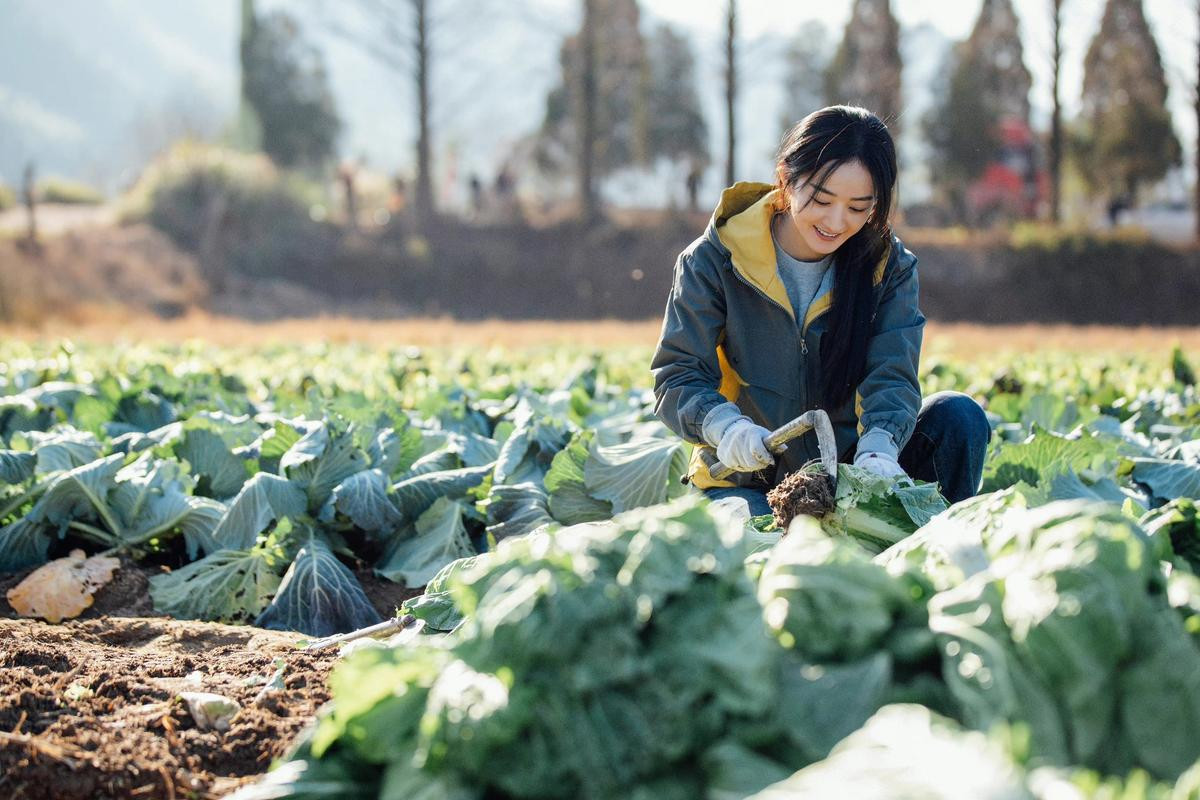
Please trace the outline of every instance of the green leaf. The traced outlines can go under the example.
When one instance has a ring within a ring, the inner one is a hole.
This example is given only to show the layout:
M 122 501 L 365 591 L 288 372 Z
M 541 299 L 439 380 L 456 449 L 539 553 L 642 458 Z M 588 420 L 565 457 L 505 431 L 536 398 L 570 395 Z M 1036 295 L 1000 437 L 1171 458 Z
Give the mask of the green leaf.
M 671 482 L 678 484 L 680 475 L 686 470 L 686 455 L 680 441 L 665 439 L 635 439 L 623 444 L 606 447 L 594 447 L 584 467 L 585 485 L 592 496 L 612 503 L 613 513 L 619 513 L 635 508 L 658 504 L 667 500 Z
M 290 447 L 280 460 L 280 472 L 295 484 L 306 491 L 310 508 L 319 510 L 336 486 L 348 477 L 366 468 L 368 461 L 366 454 L 355 444 L 352 428 L 325 421 L 316 426 Z
M 369 601 L 355 576 L 337 558 L 320 538 L 313 536 L 299 552 L 286 573 L 272 602 L 255 621 L 255 625 L 269 629 L 292 630 L 316 637 L 352 631 L 380 622 L 382 618 Z
M 792 770 L 731 739 L 722 741 L 707 750 L 700 759 L 706 780 L 704 795 L 705 800 L 742 800 L 771 784 L 783 780 L 792 774 Z
M 512 416 L 516 427 L 501 447 L 495 466 L 494 484 L 514 484 L 526 482 L 542 482 L 555 454 L 565 446 L 571 437 L 568 423 L 546 413 L 544 409 L 537 409 L 537 398 L 523 397 Z
M 516 485 L 493 485 L 485 501 L 487 517 L 487 532 L 497 541 L 513 536 L 523 535 L 545 524 L 553 522 L 547 508 L 547 495 L 541 487 L 531 483 L 525 483 Z
M 257 548 L 253 550 L 220 550 L 170 573 L 150 578 L 150 595 L 157 611 L 182 619 L 197 619 L 213 621 L 242 621 L 254 618 L 266 607 L 279 586 L 280 579 L 274 570 L 272 553 L 265 549 Z
M 378 800 L 379 771 L 349 760 L 334 757 L 321 759 L 296 755 L 293 759 L 280 764 L 255 783 L 244 786 L 228 796 L 228 800 L 341 800 Z
M 422 769 L 413 763 L 413 759 L 401 759 L 391 762 L 385 773 L 377 800 L 479 800 L 480 791 L 460 785 L 452 776 L 435 774 Z
M 842 664 L 814 664 L 795 659 L 788 659 L 783 670 L 778 706 L 787 736 L 793 740 L 808 761 L 816 761 L 825 758 L 838 742 L 860 728 L 884 703 L 892 682 L 892 660 L 887 652 L 876 652 L 860 659 Z
M 1200 516 L 1197 512 L 1196 502 L 1189 498 L 1178 498 L 1141 516 L 1138 524 L 1155 540 L 1165 537 L 1169 543 L 1173 554 L 1184 561 L 1193 573 L 1200 574 Z
M 445 445 L 422 456 L 413 463 L 409 470 L 399 476 L 396 482 L 400 482 L 416 477 L 430 473 L 460 469 L 464 467 L 460 454 L 449 445 Z
M 1081 477 L 1072 470 L 1053 476 L 1048 487 L 1048 500 L 1062 500 L 1081 499 L 1122 504 L 1130 496 L 1109 477 L 1085 483 Z
M 461 460 L 461 465 L 467 467 L 476 467 L 494 464 L 498 461 L 501 448 L 500 443 L 491 438 L 475 433 L 470 432 L 461 434 L 451 433 L 447 445 L 451 452 L 457 453 Z
M 378 538 L 385 538 L 400 528 L 404 520 L 388 496 L 388 477 L 380 469 L 369 469 L 351 475 L 334 489 L 318 517 L 323 521 L 333 521 L 336 512 L 343 514 L 359 529 Z
M 549 495 L 548 508 L 554 519 L 566 525 L 608 519 L 613 516 L 612 503 L 598 499 L 589 494 L 585 481 L 584 471 L 595 435 L 593 431 L 584 431 L 574 435 L 566 447 L 555 456 L 544 480 L 545 489 Z
M 1118 456 L 1116 445 L 1089 433 L 1076 438 L 1068 438 L 1045 431 L 1035 425 L 1033 434 L 1023 443 L 1002 445 L 994 457 L 989 460 L 985 467 L 981 492 L 989 492 L 1009 487 L 1023 481 L 1034 487 L 1058 474 L 1073 470 L 1077 472 L 1092 471 L 1102 474 L 1112 472 L 1112 464 Z
M 71 415 L 72 424 L 81 430 L 100 435 L 105 432 L 105 424 L 111 421 L 116 413 L 116 403 L 107 399 L 93 396 L 82 396 L 75 402 Z
M 406 521 L 414 521 L 440 498 L 457 499 L 465 496 L 468 491 L 482 483 L 492 472 L 492 465 L 426 473 L 403 480 L 392 486 L 392 499 L 397 509 Z
M 36 474 L 47 475 L 54 472 L 69 470 L 92 462 L 100 457 L 103 447 L 96 437 L 87 432 L 64 428 L 51 433 L 32 431 L 23 434 L 37 458 Z
M 1178 498 L 1200 499 L 1200 464 L 1154 458 L 1132 458 L 1128 462 L 1131 466 L 1130 473 L 1134 481 L 1147 487 L 1155 499 L 1162 501 L 1168 501 Z
M 210 541 L 212 532 L 226 511 L 225 505 L 212 499 L 190 495 L 186 491 L 190 486 L 190 478 L 184 475 L 180 462 L 153 459 L 148 452 L 116 474 L 117 481 L 109 497 L 109 502 L 121 526 L 111 539 L 102 542 L 111 546 L 127 546 L 182 533 L 188 542 L 189 553 L 193 555 L 200 543 Z
M 1026 785 L 1024 773 L 998 742 L 981 732 L 965 730 L 958 723 L 913 704 L 893 704 L 879 710 L 861 727 L 836 746 L 830 756 L 751 796 L 746 800 L 792 800 L 803 798 L 859 797 L 864 798 L 987 798 L 1013 800 L 1030 800 L 1032 794 Z M 1067 796 L 1085 796 L 1066 788 Z M 1046 782 L 1057 789 L 1058 780 Z
M 157 393 L 149 390 L 142 390 L 121 396 L 112 421 L 105 423 L 104 428 L 107 435 L 114 436 L 133 431 L 148 432 L 164 426 L 176 420 L 178 416 L 173 404 Z
M 23 483 L 34 475 L 37 459 L 34 453 L 10 450 L 0 450 L 0 482 L 11 484 L 18 484 Z
M 405 473 L 421 455 L 423 448 L 423 439 L 420 430 L 410 424 L 406 416 L 399 427 L 382 429 L 376 433 L 367 450 L 370 466 L 393 478 Z
M 45 562 L 51 541 L 50 532 L 45 525 L 32 521 L 28 517 L 16 521 L 0 529 L 0 572 L 13 572 Z
M 233 454 L 222 437 L 213 431 L 203 429 L 187 430 L 182 440 L 173 447 L 174 456 L 188 462 L 192 474 L 197 480 L 196 493 L 217 499 L 229 498 L 237 494 L 247 479 L 245 463 Z
M 449 592 L 428 593 L 403 601 L 400 610 L 401 614 L 409 614 L 424 621 L 426 629 L 431 631 L 448 632 L 453 630 L 463 619 Z
M 256 454 L 264 471 L 276 472 L 283 455 L 299 440 L 305 431 L 297 430 L 296 426 L 285 420 L 279 419 L 274 422 L 271 428 L 263 433 L 250 447 L 250 454 Z
M 475 551 L 463 523 L 463 507 L 457 502 L 446 497 L 440 497 L 415 521 L 415 534 L 410 538 L 398 541 L 381 560 L 375 572 L 388 579 L 412 587 L 424 586 L 446 565 L 457 559 L 472 555 Z
M 915 484 L 910 486 L 876 475 L 868 470 L 851 465 L 839 464 L 834 511 L 820 519 L 821 525 L 829 534 L 851 536 L 870 552 L 879 552 L 904 539 L 947 508 L 947 503 L 933 484 Z
M 303 490 L 286 479 L 267 473 L 258 473 L 245 483 L 242 489 L 229 505 L 224 515 L 209 537 L 197 540 L 202 550 L 211 553 L 219 549 L 246 550 L 252 546 L 260 533 L 266 531 L 271 524 L 281 518 L 303 515 L 307 506 L 307 499 Z
M 109 504 L 109 494 L 115 488 L 117 473 L 122 469 L 125 455 L 115 454 L 58 474 L 30 512 L 29 519 L 38 522 L 45 521 L 62 532 L 74 521 L 101 521 L 108 532 L 115 536 L 119 534 L 122 528 L 120 521 Z

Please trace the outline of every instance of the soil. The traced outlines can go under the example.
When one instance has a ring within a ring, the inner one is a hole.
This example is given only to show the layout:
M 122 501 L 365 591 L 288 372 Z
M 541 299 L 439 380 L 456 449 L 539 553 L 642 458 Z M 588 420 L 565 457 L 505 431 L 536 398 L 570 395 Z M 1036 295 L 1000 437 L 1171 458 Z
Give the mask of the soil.
M 767 494 L 767 500 L 773 512 L 775 524 L 785 532 L 794 517 L 803 514 L 819 518 L 833 510 L 835 494 L 832 479 L 822 471 L 804 468 L 789 475 Z
M 329 697 L 325 679 L 337 656 L 337 648 L 308 654 L 295 649 L 303 635 L 249 627 L 176 620 L 155 614 L 148 592 L 148 579 L 166 568 L 123 560 L 112 581 L 97 591 L 93 604 L 77 619 L 57 625 L 17 618 L 4 595 L 33 569 L 0 576 L 0 797 L 15 800 L 133 798 L 219 798 L 266 771 L 273 760 L 283 755 Z M 181 691 L 216 692 L 237 701 L 242 707 L 226 732 L 200 731 L 177 695 Z M 403 600 L 421 593 L 380 578 L 367 568 L 355 573 L 380 615 L 390 618 Z M 285 688 L 255 699 L 281 662 Z
M 307 654 L 294 648 L 299 635 L 253 628 L 155 618 L 109 617 L 53 625 L 31 620 L 0 619 L 0 795 L 13 800 L 131 798 L 220 797 L 267 770 L 272 760 L 285 754 L 298 733 L 312 721 L 318 708 L 330 698 L 325 679 L 336 658 L 336 650 Z M 180 691 L 215 691 L 242 705 L 227 732 L 201 731 L 177 696 Z M 284 667 L 283 687 L 256 698 L 279 663 Z
M 378 576 L 369 568 L 355 569 L 355 575 L 363 588 L 368 599 L 384 619 L 395 616 L 402 602 L 410 598 L 419 596 L 424 593 L 423 587 L 417 588 L 408 588 L 394 582 Z

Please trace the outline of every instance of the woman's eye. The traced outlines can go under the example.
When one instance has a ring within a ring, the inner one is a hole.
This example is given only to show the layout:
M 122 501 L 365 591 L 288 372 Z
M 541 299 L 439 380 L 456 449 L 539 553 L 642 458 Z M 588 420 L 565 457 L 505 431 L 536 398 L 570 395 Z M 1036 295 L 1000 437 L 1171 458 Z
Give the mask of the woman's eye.
M 859 209 L 851 208 L 850 211 L 854 213 L 864 213 L 870 209 Z
M 814 198 L 813 201 L 816 205 L 823 206 L 828 206 L 829 202 L 819 200 Z

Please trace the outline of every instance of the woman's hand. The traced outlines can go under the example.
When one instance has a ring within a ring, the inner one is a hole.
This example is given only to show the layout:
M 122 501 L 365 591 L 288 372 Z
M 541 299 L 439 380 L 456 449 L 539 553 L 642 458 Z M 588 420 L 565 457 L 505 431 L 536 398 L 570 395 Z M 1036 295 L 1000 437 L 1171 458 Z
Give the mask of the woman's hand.
M 753 471 L 762 469 L 774 463 L 774 458 L 766 446 L 764 440 L 770 433 L 767 429 L 754 423 L 747 418 L 743 417 L 736 420 L 727 427 L 722 434 L 717 449 L 717 456 L 722 463 L 740 472 Z
M 867 451 L 859 453 L 854 460 L 854 466 L 863 468 L 879 476 L 886 478 L 903 480 L 911 482 L 911 479 L 899 464 L 897 460 L 888 453 Z

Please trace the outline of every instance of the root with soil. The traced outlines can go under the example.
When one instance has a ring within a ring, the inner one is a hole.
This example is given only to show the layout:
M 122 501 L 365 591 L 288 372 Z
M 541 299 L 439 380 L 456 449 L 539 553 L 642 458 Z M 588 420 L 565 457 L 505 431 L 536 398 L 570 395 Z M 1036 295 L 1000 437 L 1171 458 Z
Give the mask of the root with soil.
M 789 475 L 767 494 L 767 500 L 773 512 L 775 524 L 786 533 L 788 527 L 795 516 L 802 514 L 820 519 L 833 510 L 835 496 L 833 479 L 821 469 L 820 462 L 814 461 Z

